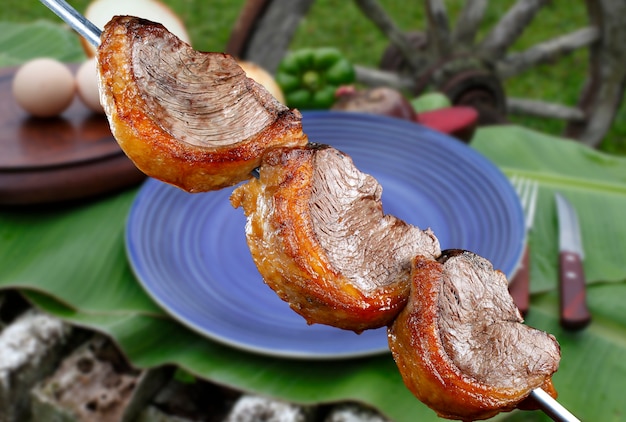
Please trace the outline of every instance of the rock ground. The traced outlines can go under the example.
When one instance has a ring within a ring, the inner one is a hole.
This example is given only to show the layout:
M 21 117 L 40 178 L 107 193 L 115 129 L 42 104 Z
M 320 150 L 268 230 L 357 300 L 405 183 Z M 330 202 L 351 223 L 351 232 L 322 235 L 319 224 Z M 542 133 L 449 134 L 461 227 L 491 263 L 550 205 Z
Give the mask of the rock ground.
M 182 380 L 177 377 L 173 368 L 162 368 L 146 371 L 139 371 L 130 367 L 111 341 L 99 334 L 76 328 L 32 308 L 16 292 L 4 291 L 0 293 L 0 422 L 281 422 L 389 422 L 375 410 L 356 403 L 345 403 L 305 406 L 232 390 L 200 379 Z

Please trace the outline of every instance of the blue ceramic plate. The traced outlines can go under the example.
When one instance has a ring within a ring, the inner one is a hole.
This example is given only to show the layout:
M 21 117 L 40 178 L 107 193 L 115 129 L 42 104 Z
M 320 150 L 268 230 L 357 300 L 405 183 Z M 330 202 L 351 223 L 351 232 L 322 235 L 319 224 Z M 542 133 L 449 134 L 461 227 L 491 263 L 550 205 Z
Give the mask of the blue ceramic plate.
M 189 194 L 150 178 L 141 188 L 129 214 L 126 235 L 127 254 L 134 272 L 148 294 L 174 318 L 196 331 L 214 340 L 252 352 L 282 357 L 320 359 L 357 357 L 387 352 L 385 329 L 366 331 L 360 335 L 322 325 L 308 325 L 264 284 L 252 260 L 245 239 L 243 210 L 230 207 L 229 198 L 232 189 L 199 194 Z M 359 169 L 376 177 L 383 186 L 383 204 L 385 211 L 422 228 L 432 227 L 443 248 L 461 248 L 471 250 L 485 257 L 506 274 L 511 274 L 521 257 L 524 238 L 523 214 L 515 193 L 505 176 L 487 159 L 461 142 L 413 123 L 377 116 L 337 112 L 313 112 L 304 114 L 304 129 L 311 141 L 329 144 L 349 154 Z

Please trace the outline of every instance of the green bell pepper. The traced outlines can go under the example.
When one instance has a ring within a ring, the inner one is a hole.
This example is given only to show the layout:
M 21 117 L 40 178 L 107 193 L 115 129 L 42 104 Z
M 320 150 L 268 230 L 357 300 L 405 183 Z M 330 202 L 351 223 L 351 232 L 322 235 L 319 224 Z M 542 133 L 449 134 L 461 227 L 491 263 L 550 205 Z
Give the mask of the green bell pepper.
M 304 110 L 309 109 L 329 109 L 335 101 L 335 91 L 340 86 L 353 83 L 355 79 L 355 70 L 351 63 L 338 49 L 330 47 L 304 48 L 287 54 L 280 63 L 275 78 L 285 96 L 288 107 Z

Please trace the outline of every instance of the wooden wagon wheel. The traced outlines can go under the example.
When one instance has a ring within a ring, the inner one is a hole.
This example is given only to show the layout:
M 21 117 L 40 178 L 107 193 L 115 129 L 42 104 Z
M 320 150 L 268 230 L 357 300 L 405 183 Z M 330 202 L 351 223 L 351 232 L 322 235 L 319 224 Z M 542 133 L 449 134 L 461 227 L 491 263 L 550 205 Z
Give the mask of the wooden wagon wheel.
M 598 146 L 611 125 L 624 93 L 626 76 L 626 27 L 621 20 L 626 14 L 626 2 L 619 0 L 585 0 L 589 24 L 575 31 L 540 43 L 522 52 L 512 53 L 508 51 L 541 8 L 549 4 L 551 0 L 517 0 L 481 40 L 477 37 L 489 0 L 466 0 L 453 29 L 443 0 L 424 0 L 427 21 L 422 32 L 403 33 L 376 0 L 353 0 L 359 9 L 385 34 L 391 44 L 382 61 L 381 69 L 370 69 L 357 66 L 357 80 L 367 85 L 384 85 L 411 90 L 416 94 L 433 87 L 447 94 L 455 104 L 473 104 L 480 110 L 483 122 L 508 114 L 523 114 L 566 120 L 564 135 L 591 146 Z M 233 31 L 227 50 L 231 54 L 256 62 L 273 73 L 287 49 L 301 19 L 308 11 L 314 0 L 247 0 Z M 587 75 L 576 105 L 565 105 L 529 99 L 506 98 L 501 81 L 516 76 L 537 65 L 552 62 L 578 49 L 588 49 Z

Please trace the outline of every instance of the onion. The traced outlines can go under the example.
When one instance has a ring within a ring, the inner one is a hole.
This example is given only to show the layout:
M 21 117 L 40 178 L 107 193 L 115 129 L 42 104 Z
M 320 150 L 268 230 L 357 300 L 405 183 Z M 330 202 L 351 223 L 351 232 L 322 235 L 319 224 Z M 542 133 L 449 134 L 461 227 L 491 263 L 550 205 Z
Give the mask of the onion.
M 337 100 L 331 109 L 338 110 L 351 111 L 382 115 L 399 118 L 412 121 L 416 120 L 416 113 L 410 102 L 398 91 L 394 89 L 386 87 L 380 87 L 363 90 L 357 90 L 352 87 L 343 87 L 337 90 Z
M 260 66 L 252 62 L 238 60 L 238 63 L 246 74 L 246 76 L 252 79 L 256 82 L 262 85 L 281 103 L 286 104 L 286 100 L 280 87 L 276 82 L 270 73 Z

